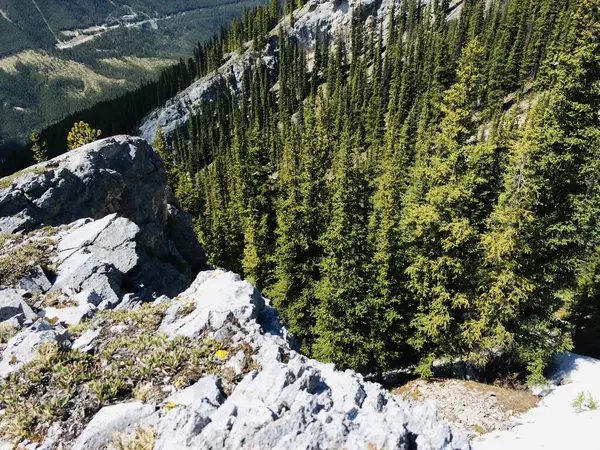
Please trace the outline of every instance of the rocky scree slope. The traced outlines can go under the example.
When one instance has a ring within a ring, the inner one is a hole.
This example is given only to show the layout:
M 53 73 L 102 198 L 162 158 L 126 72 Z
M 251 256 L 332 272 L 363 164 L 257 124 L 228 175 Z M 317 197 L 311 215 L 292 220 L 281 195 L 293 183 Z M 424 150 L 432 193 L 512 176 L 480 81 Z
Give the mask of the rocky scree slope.
M 248 42 L 242 55 L 235 52 L 227 55 L 225 63 L 214 73 L 210 74 L 195 82 L 164 105 L 144 118 L 139 128 L 139 135 L 150 143 L 154 141 L 158 124 L 163 130 L 168 137 L 179 127 L 186 124 L 191 114 L 198 114 L 201 104 L 214 100 L 217 91 L 226 86 L 236 95 L 240 95 L 242 90 L 242 78 L 245 71 L 262 61 L 271 79 L 278 77 L 279 65 L 279 46 L 276 29 L 271 32 L 271 37 L 262 52 L 253 51 Z M 291 39 L 295 39 L 310 53 L 313 49 L 317 31 L 323 41 L 325 35 L 332 43 L 336 37 L 346 37 L 348 42 L 352 17 L 360 8 L 362 19 L 370 21 L 375 20 L 381 24 L 384 38 L 387 32 L 390 13 L 394 6 L 398 12 L 400 4 L 400 0 L 309 0 L 303 7 L 295 11 L 293 24 L 290 23 L 289 16 L 284 17 L 279 25 Z
M 382 449 L 469 449 L 466 439 L 438 421 L 432 403 L 411 409 L 380 386 L 351 371 L 342 372 L 297 353 L 276 312 L 251 284 L 223 270 L 203 270 L 204 258 L 186 213 L 179 210 L 166 189 L 162 164 L 154 150 L 140 138 L 118 137 L 94 143 L 0 181 L 0 350 L 0 448 L 93 450 L 111 448 L 174 449 L 285 449 L 365 448 Z

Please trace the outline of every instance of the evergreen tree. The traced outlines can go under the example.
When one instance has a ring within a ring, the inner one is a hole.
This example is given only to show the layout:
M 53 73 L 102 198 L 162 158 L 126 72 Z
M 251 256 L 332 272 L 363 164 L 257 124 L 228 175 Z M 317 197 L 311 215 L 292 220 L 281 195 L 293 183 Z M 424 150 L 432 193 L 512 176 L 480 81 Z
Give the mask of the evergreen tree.
M 40 138 L 39 133 L 33 132 L 30 137 L 31 149 L 33 153 L 36 163 L 40 163 L 48 160 L 48 155 L 47 146 L 46 142 L 40 142 Z
M 483 49 L 477 38 L 467 44 L 459 62 L 457 73 L 458 81 L 446 92 L 442 109 L 443 117 L 429 155 L 420 155 L 412 177 L 413 181 L 406 196 L 402 233 L 409 260 L 407 285 L 418 303 L 418 309 L 412 322 L 415 332 L 411 342 L 417 350 L 425 351 L 425 355 L 418 370 L 423 375 L 430 375 L 430 364 L 435 358 L 460 355 L 463 351 L 461 332 L 466 313 L 471 306 L 476 286 L 474 270 L 478 262 L 478 230 L 487 208 L 480 194 L 486 191 L 494 152 L 489 144 L 472 142 L 478 126 L 473 121 L 473 110 L 482 86 L 481 64 Z
M 334 362 L 339 368 L 367 369 L 373 366 L 372 342 L 370 328 L 377 325 L 370 322 L 367 294 L 369 287 L 369 280 L 367 268 L 371 253 L 367 239 L 367 205 L 365 181 L 360 166 L 360 150 L 350 130 L 347 126 L 335 156 L 332 186 L 331 220 L 321 240 L 325 252 L 321 263 L 322 278 L 318 283 L 316 295 L 320 303 L 316 312 L 317 317 L 315 331 L 317 335 L 313 348 L 314 356 L 322 360 Z
M 101 131 L 93 129 L 90 125 L 82 121 L 81 121 L 74 124 L 72 128 L 67 137 L 67 142 L 69 150 L 73 150 L 82 146 L 93 142 L 97 140 L 101 135 Z

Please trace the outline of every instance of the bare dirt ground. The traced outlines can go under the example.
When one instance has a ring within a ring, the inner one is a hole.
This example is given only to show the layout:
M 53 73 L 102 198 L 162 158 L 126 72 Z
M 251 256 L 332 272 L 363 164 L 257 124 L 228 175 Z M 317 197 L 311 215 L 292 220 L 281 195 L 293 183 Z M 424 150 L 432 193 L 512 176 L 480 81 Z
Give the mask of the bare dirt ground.
M 514 418 L 535 407 L 540 399 L 526 390 L 516 390 L 469 381 L 459 380 L 416 380 L 396 389 L 391 393 L 401 397 L 411 405 L 416 405 L 431 400 L 435 402 L 437 406 L 439 419 L 456 427 L 473 437 L 493 431 L 510 429 L 514 424 Z

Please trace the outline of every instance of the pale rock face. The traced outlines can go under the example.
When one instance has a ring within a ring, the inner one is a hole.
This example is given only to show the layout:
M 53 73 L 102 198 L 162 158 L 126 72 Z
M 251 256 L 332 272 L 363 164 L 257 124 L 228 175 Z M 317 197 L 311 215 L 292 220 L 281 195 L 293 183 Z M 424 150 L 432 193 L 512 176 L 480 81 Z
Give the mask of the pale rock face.
M 33 319 L 34 315 L 33 311 L 26 302 L 24 297 L 17 290 L 11 289 L 0 289 L 0 322 L 4 322 L 16 317 L 21 326 L 24 322 Z
M 140 300 L 149 300 L 164 294 L 173 296 L 187 287 L 195 273 L 205 265 L 203 252 L 197 240 L 191 238 L 193 231 L 189 215 L 178 208 L 165 184 L 162 162 L 154 150 L 140 138 L 119 136 L 87 145 L 47 162 L 28 169 L 12 181 L 10 188 L 0 189 L 0 233 L 31 233 L 43 226 L 59 227 L 51 234 L 42 236 L 55 242 L 56 253 L 52 255 L 52 262 L 56 269 L 52 280 L 37 266 L 17 285 L 29 295 L 67 293 L 78 306 L 71 306 L 65 311 L 49 310 L 45 316 L 58 318 L 70 323 L 87 315 L 91 307 L 102 309 L 116 307 L 128 291 Z
M 179 295 L 167 312 L 165 319 L 158 331 L 173 335 L 181 335 L 189 337 L 197 337 L 209 327 L 214 330 L 218 330 L 225 326 L 231 316 L 243 321 L 254 319 L 257 312 L 264 304 L 264 300 L 251 284 L 233 273 L 220 271 L 212 272 L 202 272 L 188 289 Z M 178 311 L 191 302 L 196 306 L 192 313 L 178 320 L 176 319 Z
M 153 426 L 156 422 L 155 408 L 150 405 L 146 405 L 140 402 L 130 402 L 132 403 L 119 404 L 106 407 L 96 414 L 90 423 L 76 441 L 72 450 L 99 450 L 105 448 L 107 444 L 111 442 L 118 433 L 134 432 L 137 426 Z
M 309 359 L 295 352 L 285 338 L 285 330 L 267 334 L 262 324 L 272 321 L 268 304 L 251 285 L 233 274 L 221 271 L 202 272 L 191 287 L 174 301 L 161 327 L 161 331 L 193 337 L 206 330 L 214 330 L 215 334 L 226 327 L 258 350 L 256 358 L 262 370 L 249 373 L 224 402 L 209 402 L 215 409 L 207 414 L 207 410 L 200 407 L 191 408 L 197 412 L 202 409 L 200 417 L 189 411 L 191 399 L 186 400 L 185 412 L 170 413 L 159 422 L 159 430 L 173 430 L 173 422 L 185 424 L 186 433 L 180 448 L 204 449 L 285 448 L 338 448 L 361 449 L 370 443 L 376 448 L 407 448 L 417 441 L 420 449 L 441 449 L 468 448 L 468 442 L 459 436 L 454 436 L 450 428 L 437 422 L 434 408 L 423 409 L 414 415 L 398 400 L 390 395 L 379 385 L 363 381 L 362 376 L 351 371 L 337 372 L 333 366 Z M 210 389 L 204 388 L 201 394 L 193 394 L 191 389 L 201 392 L 195 386 L 172 397 L 184 399 L 188 396 L 201 399 Z M 173 320 L 181 306 L 195 304 L 195 309 L 179 320 Z M 194 428 L 196 436 L 189 434 Z M 237 355 L 232 355 L 231 360 L 235 361 Z
M 63 327 L 59 325 L 55 326 L 43 322 L 39 322 L 30 328 L 14 337 L 8 342 L 7 347 L 3 352 L 0 362 L 0 379 L 7 377 L 19 369 L 25 364 L 33 360 L 37 355 L 37 349 L 46 344 L 55 343 L 59 345 L 68 345 L 70 337 L 67 330 Z
M 52 286 L 46 275 L 40 266 L 36 266 L 23 278 L 19 282 L 17 286 L 18 289 L 28 292 L 32 294 L 42 294 L 48 291 Z
M 144 118 L 139 128 L 139 135 L 149 143 L 155 142 L 157 126 L 161 126 L 166 136 L 170 136 L 176 129 L 187 122 L 191 113 L 198 113 L 203 102 L 214 100 L 216 91 L 226 85 L 236 96 L 241 93 L 243 72 L 254 65 L 259 59 L 265 64 L 268 74 L 273 78 L 277 76 L 279 63 L 278 40 L 276 30 L 273 30 L 273 35 L 264 50 L 259 53 L 247 49 L 242 55 L 232 54 L 226 62 L 214 74 L 209 74 L 196 82 L 170 100 L 162 107 L 154 111 Z M 336 36 L 348 36 L 352 15 L 361 8 L 363 20 L 376 20 L 381 25 L 383 36 L 387 35 L 390 13 L 395 4 L 397 12 L 400 5 L 400 0 L 309 0 L 304 7 L 294 13 L 294 27 L 290 27 L 289 17 L 284 18 L 281 24 L 288 35 L 296 39 L 309 52 L 313 50 L 316 31 L 320 33 L 321 38 L 328 36 L 330 42 L 334 42 Z
M 241 55 L 234 53 L 229 54 L 227 61 L 215 72 L 207 75 L 194 83 L 169 101 L 161 108 L 151 113 L 143 119 L 139 129 L 139 135 L 149 143 L 154 142 L 158 125 L 162 127 L 165 135 L 170 136 L 178 127 L 187 122 L 190 111 L 197 112 L 203 103 L 215 101 L 217 89 L 227 87 L 236 95 L 240 95 L 242 88 L 242 81 L 244 72 L 252 67 L 262 58 L 265 62 L 270 76 L 275 76 L 278 69 L 274 37 L 260 55 L 247 51 Z

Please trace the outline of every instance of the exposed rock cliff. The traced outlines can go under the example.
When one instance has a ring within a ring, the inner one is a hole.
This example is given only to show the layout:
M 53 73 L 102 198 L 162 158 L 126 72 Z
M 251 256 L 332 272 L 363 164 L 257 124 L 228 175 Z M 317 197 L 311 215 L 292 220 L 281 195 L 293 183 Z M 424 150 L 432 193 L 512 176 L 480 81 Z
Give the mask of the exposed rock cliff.
M 206 269 L 190 284 L 190 275 L 204 263 L 203 253 L 191 233 L 188 217 L 170 200 L 160 160 L 152 149 L 139 138 L 117 137 L 92 144 L 8 179 L 0 180 L 0 225 L 2 245 L 0 269 L 0 449 L 16 444 L 28 449 L 102 449 L 106 448 L 203 449 L 292 449 L 347 448 L 468 449 L 468 441 L 438 421 L 431 403 L 412 410 L 377 384 L 366 382 L 361 375 L 312 360 L 296 353 L 276 312 L 251 284 L 228 272 Z M 135 441 L 139 447 L 123 447 Z
M 278 73 L 279 59 L 277 30 L 273 30 L 271 39 L 262 52 L 253 52 L 248 45 L 244 54 L 231 53 L 221 68 L 197 81 L 161 107 L 144 118 L 139 128 L 139 135 L 149 142 L 154 142 L 157 126 L 161 126 L 166 135 L 170 135 L 176 128 L 185 124 L 188 120 L 191 113 L 197 113 L 202 103 L 215 97 L 216 90 L 228 86 L 236 95 L 242 92 L 242 73 L 262 59 L 271 76 L 275 77 Z M 290 25 L 289 17 L 285 17 L 280 24 L 290 38 L 295 38 L 307 50 L 311 51 L 315 41 L 315 33 L 319 32 L 322 39 L 326 34 L 332 42 L 336 37 L 349 37 L 349 28 L 352 16 L 360 8 L 363 20 L 375 20 L 382 25 L 382 31 L 385 37 L 391 10 L 395 6 L 400 7 L 400 0 L 309 0 L 303 8 L 294 12 L 293 26 Z
M 27 169 L 0 182 L 0 230 L 6 243 L 2 251 L 5 256 L 19 251 L 23 246 L 22 238 L 11 238 L 11 234 L 17 233 L 21 236 L 31 233 L 47 244 L 53 255 L 49 264 L 55 266 L 57 279 L 52 289 L 69 285 L 78 292 L 85 291 L 101 293 L 114 292 L 110 301 L 113 305 L 127 292 L 146 301 L 164 294 L 172 296 L 184 289 L 199 270 L 204 268 L 204 256 L 193 232 L 189 215 L 180 210 L 165 185 L 163 164 L 149 145 L 139 138 L 116 137 L 88 145 L 48 162 Z M 43 232 L 35 231 L 48 226 Z

